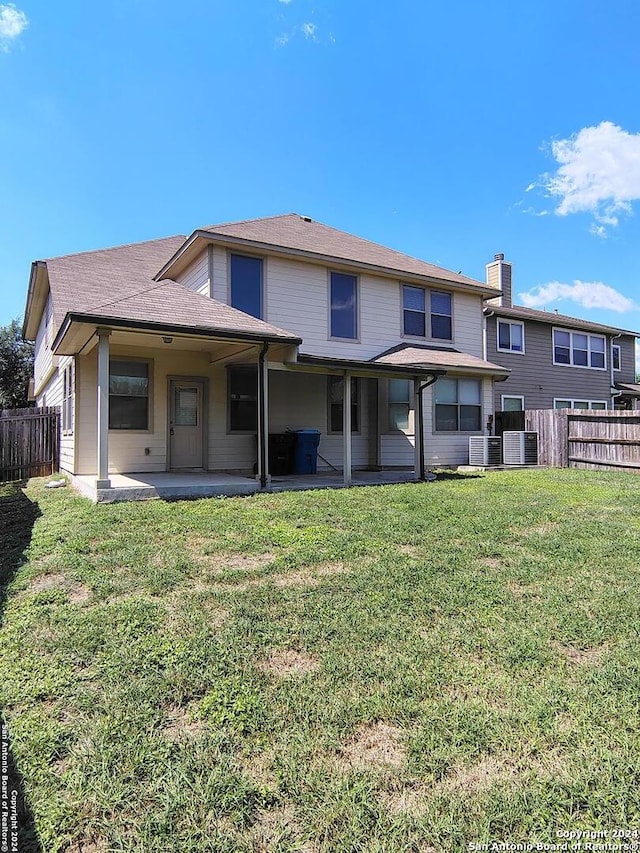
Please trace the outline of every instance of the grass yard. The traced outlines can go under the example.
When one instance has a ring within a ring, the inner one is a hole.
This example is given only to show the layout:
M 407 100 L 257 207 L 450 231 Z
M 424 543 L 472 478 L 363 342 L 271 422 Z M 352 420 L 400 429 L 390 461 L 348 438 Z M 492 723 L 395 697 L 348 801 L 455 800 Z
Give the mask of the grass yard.
M 567 470 L 499 473 L 439 480 L 435 483 L 204 500 L 93 506 L 69 490 L 47 491 L 35 480 L 25 492 L 0 486 L 0 523 L 6 596 L 0 637 L 0 703 L 10 731 L 12 755 L 22 776 L 39 841 L 25 839 L 21 852 L 193 853 L 383 851 L 463 851 L 471 842 L 561 842 L 558 831 L 640 829 L 640 477 Z

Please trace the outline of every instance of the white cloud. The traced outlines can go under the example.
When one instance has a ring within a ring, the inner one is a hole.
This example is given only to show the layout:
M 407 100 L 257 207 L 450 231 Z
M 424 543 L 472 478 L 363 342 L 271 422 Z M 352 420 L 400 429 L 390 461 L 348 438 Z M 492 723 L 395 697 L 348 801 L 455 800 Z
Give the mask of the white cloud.
M 305 37 L 315 39 L 315 36 L 317 28 L 316 25 L 310 22 L 306 22 L 301 25 L 301 30 Z
M 16 8 L 14 4 L 0 4 L 0 48 L 5 52 L 9 50 L 11 42 L 21 35 L 28 25 L 28 20 L 24 12 Z
M 598 225 L 591 231 L 598 236 L 605 236 L 607 227 L 615 227 L 619 224 L 620 216 L 632 214 L 632 203 L 640 199 L 640 133 L 630 133 L 609 121 L 604 121 L 596 126 L 584 128 L 567 139 L 556 140 L 551 143 L 551 152 L 559 167 L 555 172 L 543 175 L 537 186 L 546 190 L 547 194 L 558 201 L 555 213 L 561 216 L 577 213 L 590 213 Z
M 286 33 L 283 33 L 275 39 L 275 43 L 277 47 L 284 47 L 288 43 L 290 39 L 290 35 Z
M 279 0 L 280 3 L 287 5 L 293 1 L 291 0 Z
M 585 282 L 575 279 L 572 285 L 555 281 L 539 286 L 525 293 L 520 293 L 519 297 L 524 305 L 531 308 L 547 307 L 557 302 L 570 301 L 588 309 L 605 309 L 622 313 L 638 308 L 632 301 L 613 288 L 601 282 Z

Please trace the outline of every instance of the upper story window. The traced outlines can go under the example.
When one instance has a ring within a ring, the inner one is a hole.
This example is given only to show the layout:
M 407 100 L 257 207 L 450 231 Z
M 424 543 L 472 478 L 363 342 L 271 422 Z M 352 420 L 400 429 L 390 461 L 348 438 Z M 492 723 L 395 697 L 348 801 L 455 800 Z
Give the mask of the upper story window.
M 263 286 L 263 261 L 259 258 L 232 254 L 230 258 L 230 291 L 231 305 L 241 311 L 262 320 Z
M 111 359 L 109 367 L 109 428 L 115 430 L 149 430 L 149 382 L 150 364 L 146 361 Z
M 435 384 L 435 431 L 453 431 L 476 432 L 481 430 L 481 381 L 476 379 L 457 379 L 446 377 L 440 377 Z
M 330 337 L 356 340 L 358 336 L 358 309 L 357 276 L 335 272 L 331 272 L 330 277 Z
M 615 345 L 615 343 L 612 347 L 612 364 L 614 370 L 621 370 L 621 349 L 620 345 Z
M 592 335 L 560 329 L 553 329 L 553 363 L 557 365 L 565 365 L 601 369 L 605 369 L 605 336 Z
M 497 341 L 497 349 L 500 351 L 524 353 L 524 325 L 519 322 L 511 322 L 503 320 L 498 320 L 497 325 L 498 330 Z
M 406 285 L 402 285 L 403 315 L 403 334 L 420 337 L 430 337 L 435 339 L 452 340 L 452 296 L 448 293 L 427 290 L 423 288 Z

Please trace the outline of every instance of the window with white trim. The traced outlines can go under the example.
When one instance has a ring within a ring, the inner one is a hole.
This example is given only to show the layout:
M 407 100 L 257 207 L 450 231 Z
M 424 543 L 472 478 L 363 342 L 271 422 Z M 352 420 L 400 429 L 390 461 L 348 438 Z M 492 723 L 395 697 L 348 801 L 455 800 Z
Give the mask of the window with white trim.
M 554 409 L 565 409 L 600 410 L 604 410 L 608 408 L 606 401 L 581 400 L 573 399 L 554 399 Z
M 228 411 L 230 432 L 257 432 L 257 425 L 258 376 L 256 365 L 232 365 L 227 368 Z
M 359 334 L 358 325 L 358 278 L 354 275 L 336 272 L 330 272 L 330 338 L 336 338 L 356 340 Z
M 330 375 L 328 379 L 329 423 L 329 433 L 343 433 L 344 393 L 344 378 L 340 376 Z M 351 377 L 351 430 L 353 434 L 359 432 L 359 380 Z
M 63 369 L 63 394 L 62 417 L 62 431 L 64 435 L 69 435 L 73 434 L 73 411 L 74 389 L 74 366 L 72 362 Z
M 524 411 L 524 396 L 517 396 L 501 395 L 502 411 Z
M 481 430 L 481 381 L 476 379 L 457 379 L 446 377 L 440 377 L 435 384 L 435 430 L 450 432 L 477 432 Z
M 446 292 L 432 291 L 419 287 L 403 284 L 402 289 L 403 319 L 403 334 L 408 336 L 425 337 L 441 340 L 453 340 L 452 321 L 452 295 Z
M 605 359 L 605 336 L 593 335 L 561 329 L 553 329 L 553 365 L 561 365 L 602 369 L 606 368 Z
M 141 360 L 111 359 L 109 363 L 109 430 L 138 430 L 145 431 L 149 429 L 150 369 L 150 362 Z
M 524 353 L 524 324 L 519 322 L 512 322 L 500 319 L 497 323 L 497 348 L 499 351 Z
M 388 382 L 388 430 L 391 432 L 408 432 L 410 424 L 411 398 L 411 384 L 410 380 L 404 379 L 390 379 Z
M 621 349 L 620 345 L 612 344 L 612 363 L 613 369 L 618 371 L 621 370 Z

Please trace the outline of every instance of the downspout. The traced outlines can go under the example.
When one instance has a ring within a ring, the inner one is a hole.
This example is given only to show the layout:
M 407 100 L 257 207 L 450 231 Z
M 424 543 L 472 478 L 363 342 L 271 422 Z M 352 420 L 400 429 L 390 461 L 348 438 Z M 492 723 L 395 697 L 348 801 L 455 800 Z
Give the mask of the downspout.
M 418 399 L 418 403 L 416 411 L 416 432 L 419 437 L 419 463 L 420 465 L 419 478 L 422 482 L 425 478 L 425 454 L 424 439 L 423 416 L 423 392 L 429 387 L 436 382 L 439 376 L 432 376 L 431 379 L 419 386 L 417 395 Z
M 483 358 L 486 362 L 488 359 L 488 328 L 487 319 L 495 315 L 495 311 L 490 311 L 489 313 L 485 314 L 483 310 L 483 316 L 484 320 L 483 325 Z
M 261 489 L 266 489 L 267 484 L 266 463 L 267 456 L 268 428 L 266 415 L 265 396 L 266 392 L 265 383 L 264 366 L 269 347 L 269 343 L 265 341 L 259 354 L 258 369 L 258 415 L 259 419 L 258 430 L 258 447 L 260 474 L 260 483 Z

